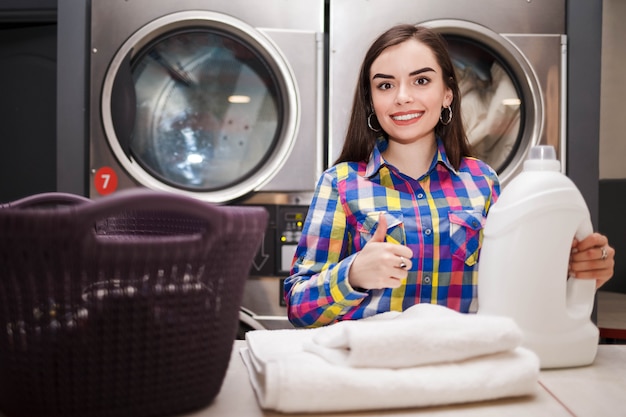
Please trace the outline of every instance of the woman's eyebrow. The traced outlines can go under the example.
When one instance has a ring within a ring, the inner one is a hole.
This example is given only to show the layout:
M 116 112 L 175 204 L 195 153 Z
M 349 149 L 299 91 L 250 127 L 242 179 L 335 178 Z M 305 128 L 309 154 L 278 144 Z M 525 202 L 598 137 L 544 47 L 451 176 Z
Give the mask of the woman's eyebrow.
M 417 75 L 426 72 L 434 72 L 436 71 L 432 68 L 428 67 L 425 67 L 414 71 L 409 74 L 411 76 Z
M 409 73 L 409 76 L 413 76 L 426 72 L 435 72 L 435 70 L 430 67 L 424 67 Z M 371 78 L 374 79 L 380 78 L 385 79 L 393 79 L 396 78 L 392 75 L 385 74 L 381 73 L 377 73 Z
M 378 73 L 371 78 L 374 79 L 380 78 L 387 79 L 393 79 L 396 78 L 392 75 L 390 75 Z

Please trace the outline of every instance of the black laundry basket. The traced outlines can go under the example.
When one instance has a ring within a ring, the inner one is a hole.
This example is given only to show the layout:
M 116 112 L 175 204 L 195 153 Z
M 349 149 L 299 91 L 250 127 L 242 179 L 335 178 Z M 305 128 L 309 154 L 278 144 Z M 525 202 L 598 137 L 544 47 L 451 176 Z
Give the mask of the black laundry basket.
M 0 412 L 8 416 L 49 417 L 130 416 L 136 417 L 173 415 L 208 405 L 219 392 L 228 364 L 238 325 L 238 316 L 244 285 L 253 257 L 261 242 L 267 221 L 267 214 L 263 208 L 214 205 L 171 193 L 136 189 L 118 193 L 93 201 L 69 194 L 49 193 L 34 196 L 0 206 Z

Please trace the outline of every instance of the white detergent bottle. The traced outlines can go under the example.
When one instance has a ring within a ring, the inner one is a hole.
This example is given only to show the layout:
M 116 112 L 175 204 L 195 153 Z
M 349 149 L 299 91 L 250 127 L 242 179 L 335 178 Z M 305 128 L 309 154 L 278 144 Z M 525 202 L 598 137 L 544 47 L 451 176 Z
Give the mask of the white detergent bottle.
M 595 280 L 568 278 L 568 265 L 573 238 L 581 240 L 593 232 L 589 211 L 581 194 L 573 182 L 560 171 L 560 165 L 552 146 L 536 146 L 531 149 L 522 171 L 503 189 L 499 199 L 490 209 L 484 230 L 484 236 L 479 262 L 478 285 L 478 314 L 500 315 L 513 318 L 521 328 L 524 335 L 523 345 L 536 353 L 543 369 L 589 365 L 594 361 L 599 340 L 599 331 L 590 319 L 595 297 Z

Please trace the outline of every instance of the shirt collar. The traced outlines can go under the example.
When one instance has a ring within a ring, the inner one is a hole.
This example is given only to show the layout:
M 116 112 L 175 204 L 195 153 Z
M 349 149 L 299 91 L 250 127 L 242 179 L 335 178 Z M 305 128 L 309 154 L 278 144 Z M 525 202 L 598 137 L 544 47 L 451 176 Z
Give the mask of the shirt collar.
M 382 154 L 386 149 L 388 145 L 388 140 L 381 136 L 376 139 L 376 144 L 369 158 L 364 176 L 370 178 L 377 174 L 381 167 L 388 165 L 383 158 Z M 438 151 L 434 157 L 429 169 L 427 175 L 435 169 L 436 165 L 440 163 L 452 172 L 456 174 L 458 173 L 454 168 L 450 162 L 445 151 L 445 148 L 441 139 L 437 136 L 437 147 Z

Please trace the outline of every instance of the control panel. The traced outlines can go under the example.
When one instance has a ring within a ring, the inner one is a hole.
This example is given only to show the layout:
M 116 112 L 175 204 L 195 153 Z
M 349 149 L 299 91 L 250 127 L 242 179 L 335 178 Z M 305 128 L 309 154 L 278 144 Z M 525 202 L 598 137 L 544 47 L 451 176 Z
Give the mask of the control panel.
M 275 276 L 285 278 L 289 273 L 297 245 L 301 237 L 305 218 L 308 210 L 308 206 L 296 205 L 262 205 L 269 212 L 269 219 L 264 239 L 262 245 L 254 258 L 250 273 L 253 276 Z

